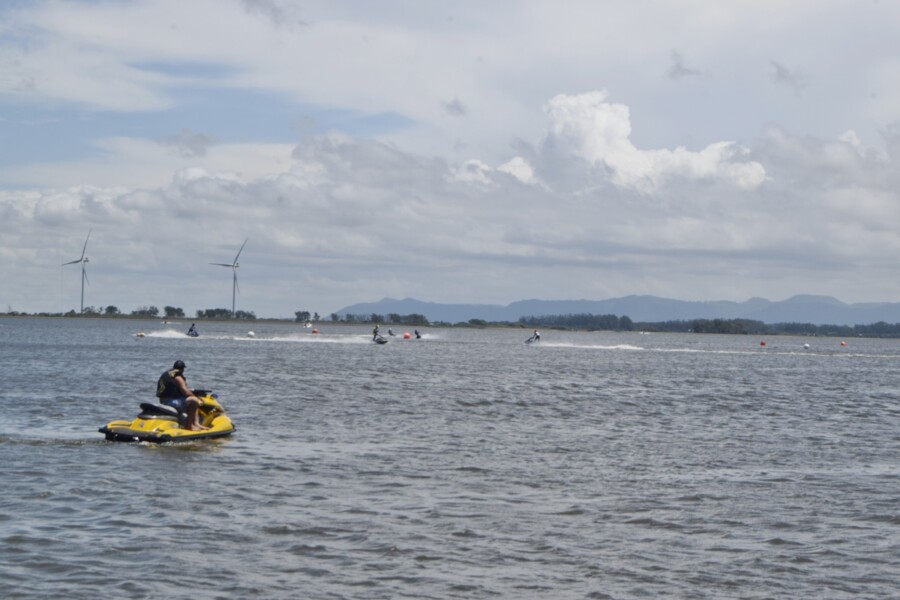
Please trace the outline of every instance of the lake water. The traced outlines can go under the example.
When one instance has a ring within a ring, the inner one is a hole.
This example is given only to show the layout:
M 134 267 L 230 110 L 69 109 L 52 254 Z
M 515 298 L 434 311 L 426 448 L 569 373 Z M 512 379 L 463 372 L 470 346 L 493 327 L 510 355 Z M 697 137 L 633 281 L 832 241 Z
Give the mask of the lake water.
M 890 598 L 900 592 L 900 340 L 777 337 L 732 336 L 542 331 L 542 342 L 525 346 L 529 331 L 422 328 L 424 339 L 371 344 L 370 328 L 319 324 L 319 335 L 294 323 L 199 323 L 200 339 L 182 336 L 189 323 L 168 325 L 155 321 L 0 318 L 0 561 L 0 596 L 7 598 L 718 598 Z M 96 429 L 110 420 L 135 417 L 139 401 L 154 401 L 155 379 L 178 358 L 185 360 L 189 384 L 216 391 L 238 429 L 230 439 L 166 446 L 108 443 Z

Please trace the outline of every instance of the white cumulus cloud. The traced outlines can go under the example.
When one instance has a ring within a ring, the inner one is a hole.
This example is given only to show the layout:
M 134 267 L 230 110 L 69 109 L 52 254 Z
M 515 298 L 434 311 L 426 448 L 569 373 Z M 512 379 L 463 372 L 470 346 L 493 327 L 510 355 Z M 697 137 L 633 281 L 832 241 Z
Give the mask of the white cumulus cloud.
M 534 171 L 532 167 L 521 157 L 516 157 L 497 168 L 498 171 L 510 174 L 523 183 L 529 184 L 536 183 Z
M 549 133 L 544 143 L 566 151 L 598 167 L 608 169 L 613 183 L 645 193 L 657 192 L 669 179 L 716 180 L 727 182 L 745 189 L 752 189 L 762 184 L 766 177 L 765 169 L 759 162 L 739 160 L 747 154 L 747 149 L 732 142 L 716 142 L 697 152 L 684 148 L 643 150 L 636 147 L 630 138 L 632 133 L 629 109 L 627 105 L 608 103 L 606 92 L 595 91 L 577 95 L 560 94 L 550 100 L 545 109 L 551 120 Z

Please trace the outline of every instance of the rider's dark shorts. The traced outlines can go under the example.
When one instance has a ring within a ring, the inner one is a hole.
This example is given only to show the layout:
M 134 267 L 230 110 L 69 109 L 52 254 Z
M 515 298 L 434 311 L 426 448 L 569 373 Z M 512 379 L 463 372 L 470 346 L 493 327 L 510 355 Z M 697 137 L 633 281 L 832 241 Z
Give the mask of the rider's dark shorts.
M 179 397 L 177 398 L 172 398 L 161 400 L 162 404 L 172 407 L 181 412 L 186 412 L 186 397 Z

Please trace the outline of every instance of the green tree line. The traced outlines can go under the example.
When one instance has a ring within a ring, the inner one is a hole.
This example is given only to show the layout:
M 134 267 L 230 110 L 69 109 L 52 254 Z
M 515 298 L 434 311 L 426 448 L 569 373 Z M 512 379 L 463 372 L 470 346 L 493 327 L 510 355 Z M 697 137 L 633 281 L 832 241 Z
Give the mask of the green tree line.
M 430 324 L 429 320 L 423 315 L 417 314 L 402 315 L 394 313 L 390 313 L 386 315 L 382 315 L 374 313 L 368 314 L 345 314 L 343 317 L 337 313 L 333 313 L 329 316 L 332 322 L 351 323 L 395 324 L 399 325 L 426 326 Z
M 567 329 L 630 331 L 634 329 L 634 325 L 631 319 L 627 316 L 620 317 L 612 314 L 598 315 L 584 313 L 580 314 L 556 315 L 522 317 L 517 321 L 522 325 L 528 327 L 547 327 Z
M 900 337 L 900 323 L 889 323 L 882 321 L 866 325 L 819 325 L 795 322 L 768 324 L 761 321 L 745 319 L 708 319 L 674 320 L 658 322 L 633 322 L 628 316 L 578 314 L 574 315 L 553 315 L 522 317 L 518 322 L 525 327 L 542 327 L 566 329 L 583 329 L 590 330 L 676 332 L 763 335 L 798 335 L 844 337 L 874 337 L 893 338 Z
M 30 314 L 9 309 L 3 314 L 7 316 L 34 316 L 57 317 L 109 317 L 118 318 L 125 317 L 148 318 L 186 318 L 183 308 L 166 305 L 162 311 L 156 306 L 142 306 L 127 313 L 123 312 L 114 305 L 109 305 L 104 308 L 99 308 L 92 306 L 84 307 L 83 312 L 78 312 L 73 309 L 65 313 L 58 313 L 42 312 Z M 196 319 L 231 319 L 232 315 L 230 310 L 222 308 L 196 310 Z M 251 311 L 239 311 L 235 312 L 233 318 L 244 320 L 256 320 L 256 315 Z

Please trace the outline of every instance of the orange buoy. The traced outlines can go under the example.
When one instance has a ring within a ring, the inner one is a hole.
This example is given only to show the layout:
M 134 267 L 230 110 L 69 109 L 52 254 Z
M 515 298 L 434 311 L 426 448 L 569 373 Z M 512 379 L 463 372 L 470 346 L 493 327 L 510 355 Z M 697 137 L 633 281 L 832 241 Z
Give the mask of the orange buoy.
M 760 341 L 760 346 L 766 346 L 766 342 L 764 341 Z
M 845 341 L 841 341 L 840 344 L 841 346 L 845 346 L 846 344 L 846 342 Z
M 409 339 L 411 338 L 411 334 L 409 332 L 405 332 L 403 335 L 403 339 Z
M 315 328 L 311 330 L 313 334 L 318 334 L 318 330 L 319 329 Z

